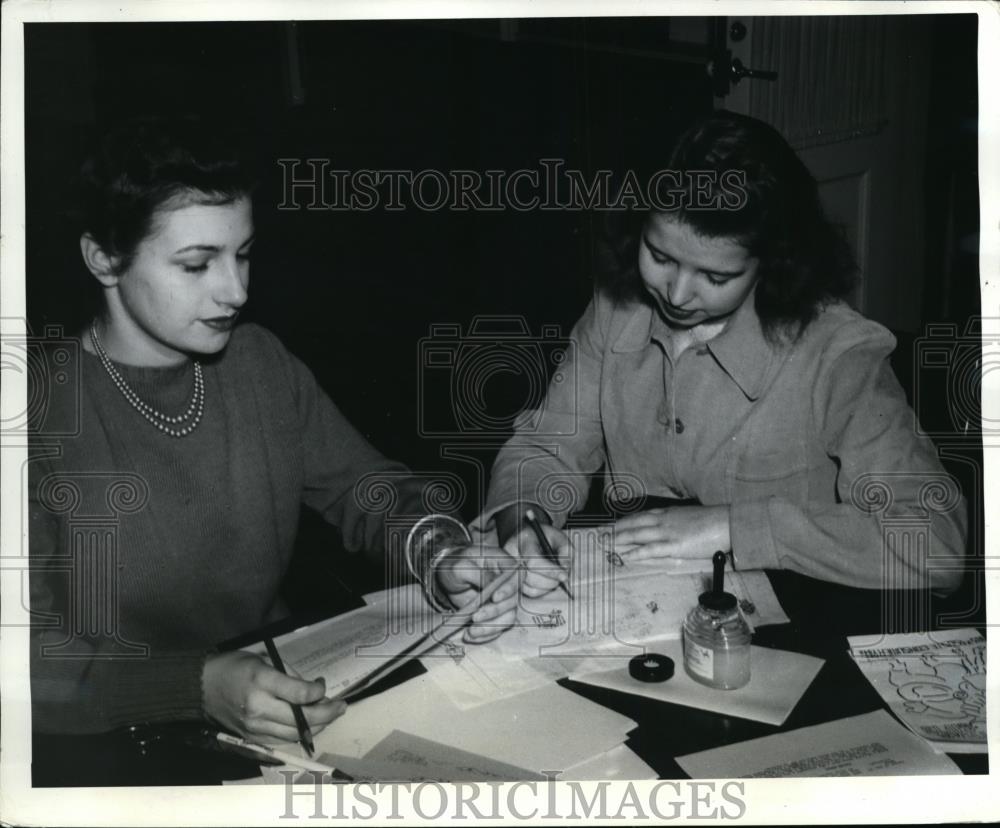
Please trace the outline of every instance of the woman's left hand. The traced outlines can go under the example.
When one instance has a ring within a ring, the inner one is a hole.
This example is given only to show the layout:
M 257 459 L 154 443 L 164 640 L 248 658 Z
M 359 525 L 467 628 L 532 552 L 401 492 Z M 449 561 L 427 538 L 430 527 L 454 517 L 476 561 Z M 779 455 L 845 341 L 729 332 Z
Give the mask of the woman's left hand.
M 624 517 L 614 524 L 614 548 L 625 560 L 667 557 L 674 558 L 710 558 L 716 550 L 730 550 L 729 506 L 682 506 L 657 508 Z
M 436 568 L 437 583 L 455 606 L 460 607 L 476 600 L 480 591 L 501 574 L 520 565 L 518 560 L 500 548 L 493 547 L 469 546 L 450 552 Z M 494 592 L 489 600 L 475 612 L 463 638 L 467 643 L 479 644 L 494 639 L 513 624 L 516 618 L 517 599 L 520 587 L 519 576 L 515 575 Z

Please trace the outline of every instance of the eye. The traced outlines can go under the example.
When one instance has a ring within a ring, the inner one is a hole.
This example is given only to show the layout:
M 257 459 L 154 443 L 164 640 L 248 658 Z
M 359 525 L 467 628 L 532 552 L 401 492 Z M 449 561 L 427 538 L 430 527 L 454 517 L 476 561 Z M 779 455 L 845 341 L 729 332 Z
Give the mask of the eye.
M 723 286 L 730 280 L 726 279 L 722 279 L 715 277 L 710 274 L 706 274 L 708 281 L 714 286 Z
M 195 264 L 182 263 L 181 266 L 184 272 L 192 274 L 205 272 L 208 268 L 208 261 Z
M 661 251 L 652 245 L 647 237 L 643 234 L 642 239 L 643 246 L 645 247 L 654 263 L 661 265 L 672 265 L 677 264 L 676 260 L 671 256 Z
M 247 251 L 238 252 L 236 255 L 237 260 L 243 262 L 247 262 L 250 260 L 252 251 L 246 250 Z

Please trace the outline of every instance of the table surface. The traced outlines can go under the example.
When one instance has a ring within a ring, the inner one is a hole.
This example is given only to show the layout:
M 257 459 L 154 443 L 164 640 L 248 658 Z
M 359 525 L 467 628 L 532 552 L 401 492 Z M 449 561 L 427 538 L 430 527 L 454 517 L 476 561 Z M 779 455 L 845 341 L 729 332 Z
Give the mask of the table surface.
M 931 600 L 922 594 L 912 596 L 835 586 L 786 572 L 767 573 L 791 623 L 758 628 L 754 644 L 801 652 L 825 659 L 822 669 L 783 725 L 779 727 L 618 692 L 564 679 L 559 684 L 638 722 L 626 743 L 664 779 L 687 779 L 673 757 L 886 708 L 882 700 L 848 655 L 846 635 L 976 626 L 985 633 L 980 616 L 959 604 Z M 257 762 L 192 744 L 201 727 L 179 723 L 91 736 L 64 737 L 35 734 L 33 742 L 33 782 L 34 786 L 113 785 L 202 785 L 259 775 Z M 987 754 L 952 754 L 952 758 L 965 774 L 988 773 Z M 424 671 L 415 661 L 372 687 L 372 694 Z M 299 616 L 262 632 L 272 635 L 318 619 Z M 920 615 L 907 624 L 896 617 L 898 607 L 921 607 Z

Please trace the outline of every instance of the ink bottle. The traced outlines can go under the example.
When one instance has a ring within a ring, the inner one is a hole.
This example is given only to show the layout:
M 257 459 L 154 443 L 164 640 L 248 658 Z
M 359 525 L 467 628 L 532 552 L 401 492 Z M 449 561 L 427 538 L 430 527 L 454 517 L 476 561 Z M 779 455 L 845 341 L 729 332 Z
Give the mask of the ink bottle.
M 713 590 L 700 594 L 697 606 L 690 611 L 683 625 L 684 662 L 687 673 L 695 680 L 708 686 L 720 689 L 736 689 L 745 685 L 750 680 L 751 629 L 739 610 L 735 595 L 725 592 L 723 587 L 725 554 L 717 551 L 713 557 Z

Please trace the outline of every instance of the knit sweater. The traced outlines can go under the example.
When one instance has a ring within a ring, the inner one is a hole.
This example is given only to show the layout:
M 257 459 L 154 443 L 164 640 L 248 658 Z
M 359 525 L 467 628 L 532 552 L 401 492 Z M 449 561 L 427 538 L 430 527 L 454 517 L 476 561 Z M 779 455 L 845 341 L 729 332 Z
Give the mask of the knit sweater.
M 277 594 L 292 553 L 301 503 L 313 508 L 341 530 L 345 548 L 382 555 L 386 514 L 420 513 L 420 486 L 403 466 L 388 461 L 351 426 L 317 384 L 310 371 L 263 328 L 247 324 L 236 329 L 224 353 L 204 362 L 205 401 L 203 418 L 193 433 L 179 439 L 160 432 L 129 405 L 95 355 L 79 350 L 66 367 L 66 376 L 80 380 L 51 384 L 42 435 L 31 445 L 29 475 L 32 631 L 32 697 L 35 729 L 47 733 L 92 733 L 135 722 L 200 718 L 203 714 L 201 676 L 206 655 L 218 642 L 246 633 L 280 617 Z M 167 415 L 184 413 L 193 392 L 193 367 L 188 363 L 167 369 L 116 365 L 139 397 Z M 372 482 L 372 475 L 396 490 L 394 505 L 356 492 L 358 481 Z

